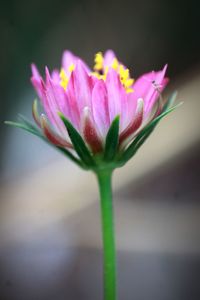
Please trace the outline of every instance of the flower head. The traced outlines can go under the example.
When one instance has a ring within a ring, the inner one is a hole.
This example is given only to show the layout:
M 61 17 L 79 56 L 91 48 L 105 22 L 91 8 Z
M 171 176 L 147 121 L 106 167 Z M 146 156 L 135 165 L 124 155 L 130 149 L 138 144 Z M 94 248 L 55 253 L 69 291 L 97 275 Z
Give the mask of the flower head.
M 167 65 L 161 71 L 147 73 L 135 80 L 127 67 L 119 61 L 113 51 L 107 50 L 104 55 L 99 51 L 95 56 L 93 69 L 90 69 L 84 61 L 69 51 L 65 51 L 62 58 L 61 68 L 50 73 L 47 67 L 45 69 L 45 78 L 43 79 L 35 65 L 32 65 L 32 74 L 31 81 L 40 99 L 43 109 L 41 116 L 38 112 L 36 101 L 33 105 L 33 116 L 42 136 L 46 138 L 52 144 L 74 157 L 73 150 L 77 153 L 81 161 L 85 166 L 91 164 L 96 165 L 96 157 L 101 158 L 101 162 L 107 159 L 118 165 L 125 163 L 135 152 L 153 129 L 159 120 L 168 112 L 166 103 L 162 100 L 161 93 L 167 84 L 168 80 L 165 76 Z M 88 163 L 86 156 L 90 158 Z

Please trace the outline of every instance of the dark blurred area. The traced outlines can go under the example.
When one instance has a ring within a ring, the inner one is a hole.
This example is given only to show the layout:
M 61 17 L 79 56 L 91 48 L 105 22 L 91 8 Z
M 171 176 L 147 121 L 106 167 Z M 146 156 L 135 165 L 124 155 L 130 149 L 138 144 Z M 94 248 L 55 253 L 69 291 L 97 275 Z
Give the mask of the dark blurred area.
M 199 125 L 200 65 L 200 6 L 198 1 L 162 0 L 145 1 L 93 0 L 54 1 L 48 0 L 14 1 L 1 1 L 0 18 L 0 38 L 1 42 L 0 71 L 1 96 L 0 103 L 0 195 L 0 300 L 77 300 L 102 299 L 101 254 L 99 215 L 96 192 L 90 196 L 96 203 L 81 205 L 77 210 L 65 201 L 65 193 L 69 198 L 77 183 L 66 172 L 73 172 L 75 178 L 82 178 L 80 174 L 67 162 L 42 142 L 31 136 L 3 124 L 3 120 L 16 120 L 19 112 L 31 118 L 31 107 L 35 94 L 30 83 L 30 63 L 35 62 L 42 73 L 46 64 L 51 69 L 60 65 L 61 56 L 64 49 L 69 49 L 92 65 L 94 53 L 112 48 L 119 58 L 129 67 L 134 78 L 145 72 L 162 68 L 168 62 L 168 72 L 173 88 L 178 89 L 187 96 L 185 110 L 176 122 L 176 128 L 170 127 L 173 138 L 161 148 L 161 154 L 177 149 L 171 160 L 168 153 L 165 163 L 148 148 L 151 154 L 144 153 L 144 165 L 148 166 L 149 159 L 155 162 L 154 170 L 139 175 L 137 181 L 133 175 L 136 169 L 127 169 L 127 184 L 122 184 L 116 193 L 117 231 L 119 242 L 119 300 L 200 300 L 200 279 L 200 193 L 199 189 L 200 163 L 199 129 L 195 124 Z M 91 188 L 89 180 L 76 190 L 79 198 Z M 159 141 L 169 138 L 169 132 L 164 128 L 158 136 Z M 71 184 L 56 178 L 55 171 L 60 170 L 59 175 L 68 180 L 72 180 Z M 191 99 L 196 107 L 187 112 Z M 143 160 L 142 154 L 138 159 L 140 165 Z M 184 126 L 185 135 L 180 133 Z M 120 171 L 115 177 L 120 179 Z M 50 200 L 55 195 L 55 203 Z

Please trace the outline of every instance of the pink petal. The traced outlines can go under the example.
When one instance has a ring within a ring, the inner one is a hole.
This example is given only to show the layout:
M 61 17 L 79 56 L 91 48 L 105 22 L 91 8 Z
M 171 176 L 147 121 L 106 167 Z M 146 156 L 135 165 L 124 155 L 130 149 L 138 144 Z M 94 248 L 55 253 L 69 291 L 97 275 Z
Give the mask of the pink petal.
M 110 68 L 107 75 L 106 80 L 106 85 L 108 97 L 108 105 L 110 120 L 111 123 L 117 115 L 121 115 L 123 120 L 123 116 L 122 116 L 123 112 L 123 106 L 126 101 L 126 94 L 124 88 L 121 83 L 119 77 L 119 76 L 115 70 L 111 68 Z M 121 126 L 122 122 L 120 120 L 120 128 Z
M 79 108 L 75 94 L 74 87 L 74 77 L 72 72 L 72 75 L 69 80 L 67 88 L 66 93 L 68 99 L 69 107 L 69 119 L 72 123 L 76 129 L 80 131 L 80 113 Z
M 115 54 L 113 50 L 107 50 L 104 55 L 104 59 L 103 66 L 104 64 L 104 69 L 106 69 L 106 67 L 112 67 L 114 60 L 117 59 L 118 63 L 126 68 L 125 65 L 120 62 Z
M 137 107 L 136 111 L 135 116 L 134 115 L 132 121 L 129 125 L 120 135 L 119 142 L 119 144 L 121 144 L 128 138 L 135 133 L 137 129 L 141 126 L 143 118 L 143 110 L 144 104 L 143 99 L 139 98 L 137 102 Z
M 110 122 L 108 106 L 108 101 L 107 92 L 105 84 L 103 80 L 98 80 L 94 87 L 93 91 L 92 92 L 92 111 L 94 120 L 99 131 L 101 135 L 104 139 L 106 135 L 110 126 Z
M 37 68 L 33 63 L 31 66 L 32 73 L 31 82 L 35 89 L 40 99 L 42 100 L 43 92 L 44 92 L 43 89 L 43 81 L 41 76 Z
M 103 65 L 104 63 L 104 68 L 107 67 L 111 67 L 113 63 L 113 62 L 116 57 L 115 53 L 111 50 L 107 50 L 104 55 L 104 60 Z
M 77 57 L 71 52 L 67 50 L 65 51 L 64 52 L 62 58 L 62 66 L 65 70 L 65 71 L 68 76 L 69 70 L 70 65 L 74 64 L 75 65 L 76 65 Z
M 40 80 L 41 78 L 41 76 L 35 64 L 31 64 L 32 75 L 35 79 Z
M 53 124 L 60 134 L 66 136 L 67 132 L 67 131 L 61 119 L 59 118 L 58 113 L 59 111 L 63 112 L 67 117 L 68 115 L 68 107 L 67 103 L 65 103 L 66 98 L 64 98 L 64 89 L 54 84 L 51 78 L 47 66 L 45 70 L 46 72 L 46 79 L 44 108 L 47 115 L 52 124 Z
M 60 84 L 61 79 L 60 78 L 60 72 L 56 69 L 54 69 L 51 74 L 52 81 L 55 83 Z
M 102 146 L 102 142 L 98 134 L 91 117 L 90 109 L 87 107 L 85 107 L 83 113 L 82 129 L 84 138 L 87 143 L 90 147 L 93 153 L 97 153 L 102 152 L 103 148 Z
M 121 115 L 121 132 L 129 125 L 135 115 L 137 106 L 137 101 L 134 96 L 133 92 L 131 93 L 127 93 L 124 91 L 125 94 L 124 95 L 123 109 Z
M 144 99 L 145 107 L 144 106 L 144 111 L 145 117 L 150 113 L 153 106 L 162 91 L 165 87 L 168 81 L 168 79 L 164 77 L 166 72 L 167 66 L 167 64 L 163 69 L 162 71 L 155 72 L 151 72 L 143 75 L 138 79 L 137 80 L 133 86 L 135 99 L 142 98 Z
M 83 65 L 85 69 L 88 73 L 91 72 L 90 68 L 88 67 L 86 63 L 77 56 L 76 56 L 71 52 L 69 50 L 65 50 L 67 51 L 64 51 L 62 58 L 62 67 L 63 67 L 65 71 L 67 76 L 71 75 L 70 74 L 69 67 L 73 64 L 75 67 L 76 65 L 76 64 L 78 60 L 82 62 L 82 66 Z
M 90 77 L 86 71 L 84 66 L 81 60 L 78 60 L 76 66 L 75 70 L 72 72 L 70 80 L 71 79 L 72 79 L 74 88 L 75 99 L 76 99 L 80 114 L 81 114 L 83 110 L 86 106 L 90 108 L 91 110 L 91 97 L 92 93 L 93 83 Z

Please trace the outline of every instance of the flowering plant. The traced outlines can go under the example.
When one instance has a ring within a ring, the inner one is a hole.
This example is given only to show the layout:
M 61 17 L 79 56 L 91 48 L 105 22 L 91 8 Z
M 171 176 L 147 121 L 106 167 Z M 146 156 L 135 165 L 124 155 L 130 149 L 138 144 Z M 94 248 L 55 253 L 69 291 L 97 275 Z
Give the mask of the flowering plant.
M 129 71 L 116 57 L 113 51 L 109 50 L 104 55 L 100 52 L 95 55 L 93 71 L 78 57 L 66 50 L 63 55 L 61 71 L 55 70 L 50 74 L 48 68 L 45 69 L 45 79 L 42 78 L 35 65 L 32 65 L 32 74 L 31 81 L 40 99 L 43 109 L 43 113 L 39 114 L 37 100 L 34 101 L 32 111 L 36 126 L 21 116 L 21 123 L 5 122 L 26 130 L 38 136 L 57 148 L 84 170 L 91 170 L 96 174 L 99 185 L 101 200 L 103 242 L 104 254 L 104 300 L 116 300 L 115 243 L 113 229 L 112 195 L 111 182 L 111 177 L 114 169 L 122 166 L 133 156 L 148 137 L 162 118 L 176 108 L 172 105 L 176 96 L 175 92 L 166 102 L 162 98 L 161 93 L 169 81 L 165 76 L 167 65 L 161 71 L 144 74 L 135 81 L 130 75 Z

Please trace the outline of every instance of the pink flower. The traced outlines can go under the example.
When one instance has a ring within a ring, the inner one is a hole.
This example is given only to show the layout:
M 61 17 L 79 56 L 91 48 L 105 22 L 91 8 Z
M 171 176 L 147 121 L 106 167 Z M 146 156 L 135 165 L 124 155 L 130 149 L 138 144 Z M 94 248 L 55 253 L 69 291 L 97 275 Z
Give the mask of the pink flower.
M 132 78 L 129 71 L 116 57 L 112 50 L 107 50 L 104 56 L 100 53 L 96 53 L 94 69 L 92 70 L 78 57 L 66 50 L 63 55 L 61 70 L 55 70 L 50 74 L 48 68 L 45 69 L 45 79 L 42 78 L 35 65 L 32 65 L 32 74 L 31 81 L 37 92 L 43 106 L 44 112 L 41 116 L 37 113 L 36 102 L 33 107 L 33 115 L 37 124 L 42 130 L 46 138 L 52 143 L 58 146 L 66 148 L 73 148 L 65 126 L 58 113 L 61 112 L 71 123 L 80 134 L 90 149 L 94 154 L 103 152 L 106 136 L 111 125 L 116 116 L 120 116 L 119 133 L 119 147 L 124 148 L 131 140 L 135 138 L 142 128 L 152 121 L 160 112 L 163 104 L 159 101 L 161 92 L 165 87 L 168 81 L 165 75 L 167 65 L 161 71 L 144 74 L 135 81 Z

